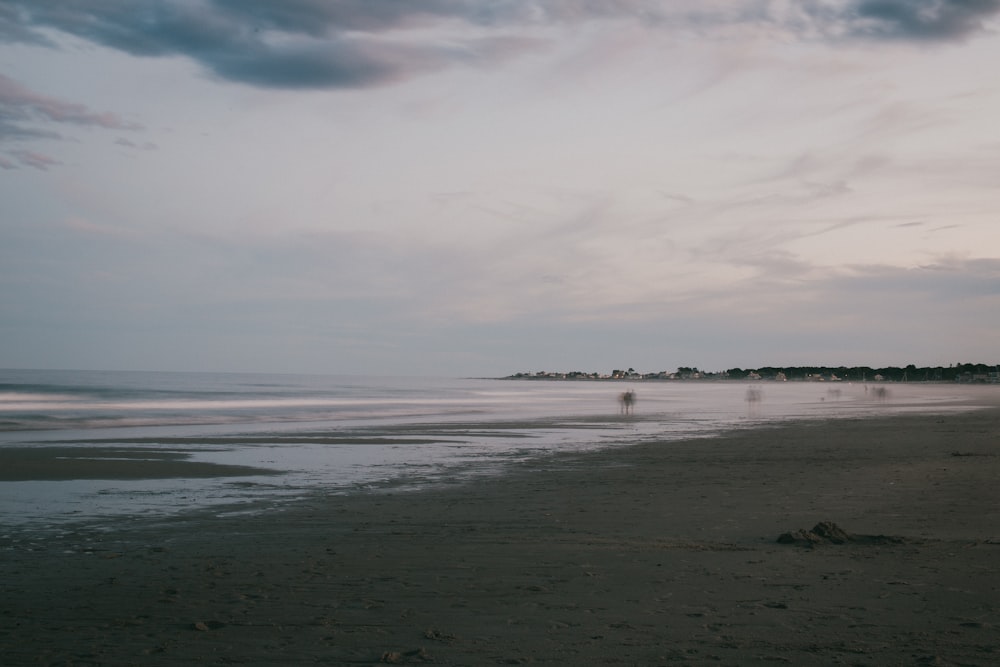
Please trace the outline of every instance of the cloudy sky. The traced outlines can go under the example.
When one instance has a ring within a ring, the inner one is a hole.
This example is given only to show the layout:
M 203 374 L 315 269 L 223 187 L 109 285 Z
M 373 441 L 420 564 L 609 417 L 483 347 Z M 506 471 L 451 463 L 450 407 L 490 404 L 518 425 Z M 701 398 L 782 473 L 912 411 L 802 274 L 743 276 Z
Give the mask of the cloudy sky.
M 713 370 L 768 365 L 937 365 L 1000 361 L 1000 0 L 0 0 L 0 367 L 266 371 L 466 376 L 541 370 L 672 370 L 681 365 Z

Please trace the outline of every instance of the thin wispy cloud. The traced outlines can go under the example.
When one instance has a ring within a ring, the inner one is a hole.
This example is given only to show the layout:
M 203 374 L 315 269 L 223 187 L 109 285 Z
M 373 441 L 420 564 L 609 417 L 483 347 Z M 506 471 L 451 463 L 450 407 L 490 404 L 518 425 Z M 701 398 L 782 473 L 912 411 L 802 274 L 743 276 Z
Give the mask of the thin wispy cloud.
M 141 129 L 141 125 L 126 120 L 113 112 L 99 112 L 82 105 L 39 93 L 0 73 L 0 151 L 4 145 L 21 144 L 38 140 L 62 140 L 64 126 L 89 127 L 131 131 Z M 35 150 L 20 148 L 9 148 L 4 151 L 19 164 L 41 170 L 60 164 L 60 160 Z M 4 168 L 11 168 L 12 163 L 8 160 Z
M 157 146 L 154 142 L 147 142 L 137 143 L 123 137 L 119 137 L 114 142 L 116 145 L 135 150 L 156 150 Z
M 61 163 L 56 159 L 47 155 L 33 151 L 27 150 L 12 150 L 7 152 L 16 158 L 21 164 L 44 171 L 52 167 Z
M 94 126 L 109 129 L 130 130 L 139 129 L 140 125 L 125 120 L 115 113 L 94 111 L 81 104 L 68 102 L 33 91 L 7 76 L 0 74 L 0 117 L 9 124 L 37 122 L 86 126 Z

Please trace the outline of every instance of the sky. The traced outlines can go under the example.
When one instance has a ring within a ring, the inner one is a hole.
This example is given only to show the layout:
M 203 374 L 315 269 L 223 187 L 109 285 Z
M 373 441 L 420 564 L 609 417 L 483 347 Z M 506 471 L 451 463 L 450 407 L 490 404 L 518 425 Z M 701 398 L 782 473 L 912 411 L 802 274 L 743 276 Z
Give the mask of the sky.
M 700 370 L 806 365 L 926 366 L 1000 362 L 1000 0 L 744 0 L 0 0 L 0 367 L 482 376 L 535 371 Z

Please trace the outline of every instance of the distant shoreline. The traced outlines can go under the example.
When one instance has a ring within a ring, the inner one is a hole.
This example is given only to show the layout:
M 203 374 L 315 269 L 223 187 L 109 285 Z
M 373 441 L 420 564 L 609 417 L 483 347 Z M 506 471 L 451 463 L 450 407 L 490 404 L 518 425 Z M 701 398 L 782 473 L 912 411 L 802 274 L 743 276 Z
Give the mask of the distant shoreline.
M 876 383 L 911 384 L 919 385 L 932 384 L 954 384 L 960 380 L 871 380 L 828 380 L 804 378 L 787 378 L 783 380 L 772 378 L 749 379 L 745 378 L 710 377 L 694 378 L 666 378 L 652 377 L 618 378 L 605 377 L 593 378 L 588 377 L 528 376 L 513 376 L 479 378 L 489 380 L 508 380 L 574 382 L 708 382 L 734 383 L 777 382 L 810 383 L 835 383 L 854 384 L 863 382 Z
M 736 367 L 721 371 L 704 371 L 694 367 L 680 367 L 675 371 L 639 372 L 630 367 L 626 370 L 614 369 L 610 373 L 571 371 L 550 371 L 520 372 L 495 379 L 508 380 L 632 381 L 676 381 L 680 380 L 743 381 L 759 381 L 854 382 L 961 383 L 1000 384 L 1000 364 L 954 364 L 948 367 L 918 367 L 912 364 L 902 367 L 881 367 L 857 366 L 853 367 L 807 366 L 764 367 L 743 369 Z

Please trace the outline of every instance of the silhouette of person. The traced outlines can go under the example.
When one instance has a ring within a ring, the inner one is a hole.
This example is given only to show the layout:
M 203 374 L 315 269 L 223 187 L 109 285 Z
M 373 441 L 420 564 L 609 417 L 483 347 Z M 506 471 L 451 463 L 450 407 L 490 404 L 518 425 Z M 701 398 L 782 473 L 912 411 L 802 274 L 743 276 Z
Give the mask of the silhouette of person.
M 635 392 L 630 389 L 620 395 L 621 409 L 621 414 L 631 414 L 633 411 L 636 398 Z

